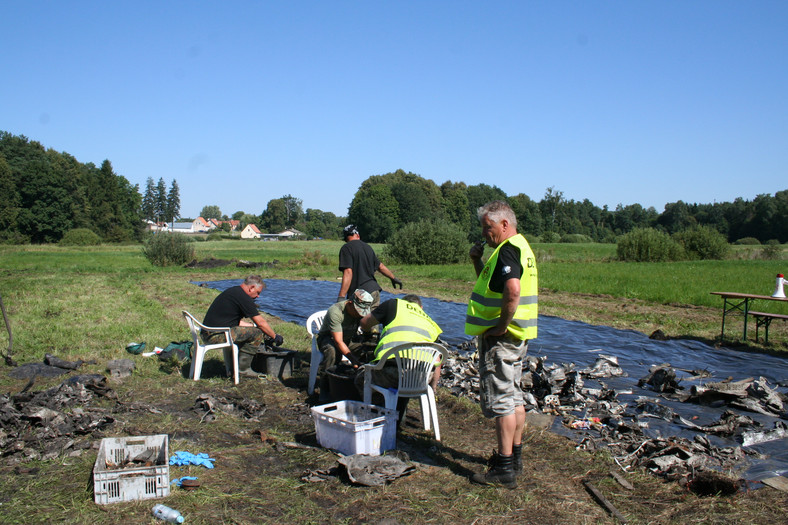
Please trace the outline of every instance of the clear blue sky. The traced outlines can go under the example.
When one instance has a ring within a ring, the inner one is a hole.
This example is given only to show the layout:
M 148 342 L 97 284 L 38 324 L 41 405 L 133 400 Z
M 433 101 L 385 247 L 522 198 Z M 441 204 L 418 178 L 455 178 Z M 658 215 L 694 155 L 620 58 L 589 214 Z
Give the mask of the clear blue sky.
M 291 194 L 305 206 L 344 215 L 359 185 L 370 176 L 404 169 L 441 184 L 447 180 L 497 185 L 510 195 L 525 193 L 538 202 L 551 186 L 573 200 L 588 199 L 598 206 L 639 203 L 662 211 L 667 202 L 713 203 L 788 189 L 788 1 L 774 1 L 430 1 L 74 1 L 6 1 L 0 9 L 0 129 L 96 164 L 109 158 L 116 172 L 143 189 L 147 178 L 179 181 L 183 216 L 196 216 L 205 205 L 218 205 L 224 213 L 262 213 L 269 200 Z

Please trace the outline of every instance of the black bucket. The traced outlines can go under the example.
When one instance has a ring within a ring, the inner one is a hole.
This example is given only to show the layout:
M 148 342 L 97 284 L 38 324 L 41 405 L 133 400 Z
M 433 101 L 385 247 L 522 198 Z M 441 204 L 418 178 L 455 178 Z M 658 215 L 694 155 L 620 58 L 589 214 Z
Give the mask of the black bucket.
M 252 368 L 266 374 L 274 376 L 281 380 L 291 378 L 292 374 L 296 352 L 292 350 L 280 350 L 276 351 L 271 351 L 259 352 L 254 359 Z
M 329 381 L 329 390 L 332 401 L 341 401 L 346 400 L 361 401 L 362 398 L 355 386 L 354 379 L 355 379 L 356 369 L 343 365 L 339 365 L 331 367 L 325 371 Z

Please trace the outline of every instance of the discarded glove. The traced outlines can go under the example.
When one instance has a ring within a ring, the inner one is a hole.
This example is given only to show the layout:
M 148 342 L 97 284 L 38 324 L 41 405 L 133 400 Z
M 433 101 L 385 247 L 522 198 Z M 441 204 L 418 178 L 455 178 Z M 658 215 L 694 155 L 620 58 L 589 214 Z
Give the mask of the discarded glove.
M 193 465 L 200 465 L 210 469 L 214 468 L 213 462 L 216 460 L 209 457 L 207 453 L 194 454 L 184 451 L 176 451 L 175 455 L 170 458 L 169 464 L 174 466 Z
M 391 282 L 394 289 L 396 289 L 398 285 L 401 290 L 403 286 L 403 285 L 402 281 L 400 279 L 396 278 L 391 278 Z
M 174 479 L 171 483 L 171 484 L 175 484 L 179 487 L 183 487 L 183 481 L 186 480 L 195 480 L 199 479 L 197 477 L 189 476 L 183 476 L 183 477 L 176 479 Z

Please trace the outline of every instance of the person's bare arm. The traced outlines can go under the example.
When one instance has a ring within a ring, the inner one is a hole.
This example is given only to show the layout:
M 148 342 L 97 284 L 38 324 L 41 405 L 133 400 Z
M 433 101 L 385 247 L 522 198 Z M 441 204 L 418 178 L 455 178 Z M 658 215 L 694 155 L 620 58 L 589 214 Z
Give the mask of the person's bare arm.
M 360 322 L 361 327 L 363 332 L 368 333 L 376 326 L 379 322 L 375 317 L 370 314 L 365 315 Z
M 363 363 L 351 353 L 349 348 L 344 342 L 342 332 L 331 332 L 332 338 L 336 347 L 342 355 L 346 357 L 351 363 L 355 367 L 361 366 Z
M 258 315 L 251 318 L 255 326 L 262 330 L 265 334 L 274 339 L 277 335 L 270 325 L 262 316 L 258 314 Z
M 484 248 L 482 243 L 476 242 L 471 248 L 469 252 L 469 257 L 471 258 L 477 277 L 480 275 L 482 270 L 484 266 L 482 259 Z
M 347 296 L 352 278 L 353 272 L 351 268 L 345 268 L 343 271 L 340 291 L 337 299 L 345 299 Z

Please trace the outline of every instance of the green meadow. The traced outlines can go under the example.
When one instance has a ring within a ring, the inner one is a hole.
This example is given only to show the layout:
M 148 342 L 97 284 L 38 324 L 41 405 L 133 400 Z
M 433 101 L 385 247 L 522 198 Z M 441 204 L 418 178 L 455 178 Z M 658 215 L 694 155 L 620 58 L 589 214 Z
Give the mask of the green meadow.
M 626 474 L 636 489 L 624 492 L 607 474 L 615 465 L 605 452 L 593 454 L 577 450 L 570 440 L 538 428 L 528 429 L 526 440 L 533 463 L 521 490 L 508 492 L 471 485 L 466 477 L 481 467 L 495 436 L 476 405 L 440 390 L 441 444 L 418 427 L 398 437 L 398 445 L 420 460 L 419 472 L 385 487 L 365 489 L 334 479 L 324 483 L 303 483 L 300 478 L 307 469 L 329 469 L 337 463 L 333 454 L 317 446 L 289 448 L 282 443 L 306 442 L 314 435 L 303 367 L 287 385 L 269 376 L 259 381 L 245 379 L 237 386 L 222 377 L 220 360 L 208 356 L 201 381 L 185 380 L 183 364 L 127 354 L 127 343 L 146 341 L 151 348 L 190 337 L 180 311 L 186 309 L 201 318 L 218 292 L 194 285 L 193 281 L 243 278 L 250 270 L 236 267 L 237 260 L 266 263 L 255 272 L 266 278 L 328 280 L 340 284 L 337 266 L 338 241 L 263 242 L 223 240 L 194 242 L 197 260 L 222 259 L 232 263 L 211 269 L 151 266 L 138 245 L 79 248 L 48 245 L 0 246 L 0 292 L 12 331 L 12 358 L 20 364 L 41 361 L 46 353 L 68 360 L 85 361 L 78 373 L 105 374 L 109 359 L 131 358 L 136 367 L 131 377 L 109 383 L 117 398 L 95 400 L 88 410 L 106 409 L 116 420 L 105 436 L 170 434 L 170 450 L 206 451 L 218 459 L 216 470 L 194 467 L 171 469 L 170 479 L 183 475 L 199 476 L 202 488 L 194 492 L 175 490 L 164 500 L 146 500 L 102 506 L 93 504 L 92 470 L 100 435 L 72 436 L 75 446 L 53 459 L 36 458 L 34 450 L 10 455 L 0 465 L 0 507 L 3 523 L 153 523 L 149 508 L 160 501 L 184 512 L 189 523 L 377 523 L 387 520 L 415 523 L 485 523 L 522 522 L 532 515 L 550 523 L 614 523 L 588 495 L 580 481 L 590 477 L 632 523 L 738 523 L 777 522 L 784 516 L 785 496 L 765 489 L 724 498 L 700 498 L 639 468 Z M 721 300 L 708 293 L 717 290 L 772 294 L 775 275 L 787 262 L 757 260 L 755 251 L 739 250 L 734 260 L 653 264 L 615 262 L 615 245 L 537 244 L 541 313 L 646 332 L 658 328 L 671 337 L 691 337 L 714 343 L 719 334 Z M 405 266 L 385 261 L 404 282 L 404 291 L 464 302 L 475 278 L 471 265 Z M 208 424 L 195 409 L 195 399 L 207 393 L 232 399 L 255 399 L 267 407 L 263 420 L 251 420 L 225 415 Z M 58 386 L 64 378 L 13 379 L 3 372 L 0 387 L 9 398 Z M 268 318 L 290 347 L 307 363 L 310 341 L 303 326 Z M 739 346 L 758 351 L 785 350 L 788 335 L 773 325 L 768 349 L 751 341 Z M 0 346 L 5 351 L 10 341 L 0 336 Z

